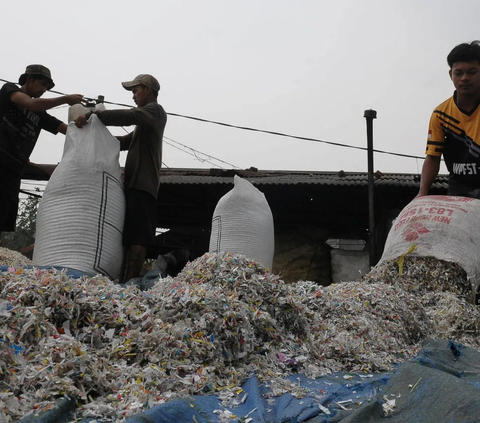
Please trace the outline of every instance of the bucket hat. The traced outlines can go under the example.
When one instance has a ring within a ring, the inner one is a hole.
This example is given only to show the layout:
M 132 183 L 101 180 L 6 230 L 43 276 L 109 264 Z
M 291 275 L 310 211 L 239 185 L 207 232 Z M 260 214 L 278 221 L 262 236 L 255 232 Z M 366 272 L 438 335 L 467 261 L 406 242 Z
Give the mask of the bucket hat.
M 49 69 L 43 65 L 37 64 L 27 65 L 25 72 L 19 77 L 19 84 L 24 85 L 26 81 L 28 75 L 36 75 L 43 76 L 48 79 L 49 83 L 48 90 L 52 89 L 55 85 L 51 77 L 51 73 Z

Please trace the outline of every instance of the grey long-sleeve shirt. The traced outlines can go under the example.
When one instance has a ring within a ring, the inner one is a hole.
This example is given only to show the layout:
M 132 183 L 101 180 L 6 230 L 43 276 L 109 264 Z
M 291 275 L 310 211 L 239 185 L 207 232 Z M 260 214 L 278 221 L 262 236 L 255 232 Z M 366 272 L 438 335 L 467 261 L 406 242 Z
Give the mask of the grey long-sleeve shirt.
M 128 150 L 125 168 L 125 185 L 126 189 L 132 188 L 145 191 L 157 198 L 160 182 L 160 171 L 162 163 L 162 146 L 163 134 L 167 119 L 167 115 L 162 106 L 155 102 L 151 102 L 144 106 L 126 110 L 104 110 L 94 112 L 106 126 L 125 126 L 136 125 L 134 131 L 124 136 L 115 137 L 120 141 L 120 150 Z

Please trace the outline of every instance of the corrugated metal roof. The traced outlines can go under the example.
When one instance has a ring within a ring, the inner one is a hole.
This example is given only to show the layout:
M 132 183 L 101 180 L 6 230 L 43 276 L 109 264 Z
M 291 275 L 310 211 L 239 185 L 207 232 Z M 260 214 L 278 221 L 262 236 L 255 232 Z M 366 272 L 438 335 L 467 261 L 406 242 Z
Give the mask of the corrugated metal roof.
M 170 169 L 162 169 L 161 184 L 229 184 L 233 183 L 233 177 L 235 174 L 248 180 L 255 185 L 302 185 L 300 184 L 335 186 L 366 186 L 368 183 L 368 173 L 334 172 L 314 172 L 292 171 L 272 171 L 228 170 L 223 171 L 218 169 L 207 170 L 193 169 Z M 384 173 L 377 172 L 375 175 L 375 185 L 397 186 L 410 187 L 419 187 L 420 181 L 420 175 L 416 174 L 402 174 Z M 433 185 L 434 188 L 447 188 L 448 184 L 448 175 L 439 175 Z
M 253 168 L 245 170 L 233 169 L 229 170 L 215 169 L 195 169 L 165 168 L 161 171 L 161 184 L 179 184 L 200 185 L 223 184 L 232 184 L 234 174 L 238 175 L 257 185 L 312 185 L 335 186 L 368 186 L 368 174 L 364 172 L 324 172 L 269 170 L 258 170 Z M 410 187 L 418 188 L 420 183 L 420 174 L 404 174 L 375 172 L 375 186 Z M 24 174 L 25 179 L 47 180 L 57 165 L 31 165 Z M 438 175 L 436 180 L 432 187 L 440 189 L 448 189 L 448 175 Z

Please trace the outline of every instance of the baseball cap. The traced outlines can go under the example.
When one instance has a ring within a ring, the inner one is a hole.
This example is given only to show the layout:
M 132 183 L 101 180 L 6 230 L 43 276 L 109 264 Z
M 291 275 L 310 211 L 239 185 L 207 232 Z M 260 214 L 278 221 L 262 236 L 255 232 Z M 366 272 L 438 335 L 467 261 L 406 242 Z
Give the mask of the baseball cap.
M 157 79 L 151 75 L 147 74 L 141 74 L 137 76 L 131 81 L 123 82 L 122 81 L 122 86 L 127 90 L 132 90 L 134 86 L 143 85 L 149 87 L 158 92 L 160 89 L 160 85 Z
M 42 65 L 38 64 L 27 65 L 25 72 L 19 77 L 19 82 L 20 86 L 25 84 L 27 75 L 36 75 L 43 76 L 48 79 L 50 83 L 48 89 L 52 89 L 55 85 L 51 77 L 51 73 L 49 69 L 46 67 Z

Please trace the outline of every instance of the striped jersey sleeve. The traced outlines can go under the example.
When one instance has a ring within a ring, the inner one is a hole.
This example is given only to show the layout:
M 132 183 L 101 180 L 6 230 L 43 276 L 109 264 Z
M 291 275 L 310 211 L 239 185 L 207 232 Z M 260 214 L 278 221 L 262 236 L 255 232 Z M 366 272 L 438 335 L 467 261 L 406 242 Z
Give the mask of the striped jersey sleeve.
M 443 152 L 444 146 L 444 139 L 445 137 L 443 127 L 440 119 L 439 118 L 438 110 L 435 110 L 432 114 L 429 123 L 426 150 L 425 154 L 433 156 L 441 156 Z

